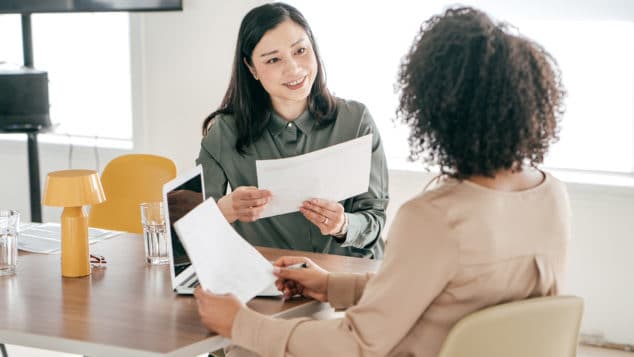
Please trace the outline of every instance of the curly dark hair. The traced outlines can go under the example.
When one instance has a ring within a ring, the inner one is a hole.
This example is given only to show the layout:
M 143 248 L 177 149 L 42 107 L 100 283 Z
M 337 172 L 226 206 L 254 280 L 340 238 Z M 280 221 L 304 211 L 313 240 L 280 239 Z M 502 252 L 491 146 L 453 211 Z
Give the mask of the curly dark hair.
M 399 72 L 400 104 L 396 114 L 399 119 L 410 127 L 410 159 L 439 165 L 442 173 L 462 180 L 478 174 L 493 178 L 497 171 L 505 169 L 521 171 L 523 165 L 534 166 L 542 162 L 549 145 L 558 140 L 558 123 L 564 111 L 563 99 L 565 95 L 559 68 L 554 58 L 535 42 L 524 37 L 510 33 L 510 25 L 493 22 L 484 12 L 468 7 L 447 9 L 444 14 L 435 16 L 423 23 L 411 49 L 404 59 Z

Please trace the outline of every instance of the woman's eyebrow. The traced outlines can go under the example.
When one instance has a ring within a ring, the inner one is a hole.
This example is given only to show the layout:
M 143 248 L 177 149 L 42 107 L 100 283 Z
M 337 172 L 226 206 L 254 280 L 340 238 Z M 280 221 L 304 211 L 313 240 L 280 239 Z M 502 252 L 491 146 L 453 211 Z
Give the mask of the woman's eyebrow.
M 292 44 L 291 45 L 290 47 L 293 47 L 302 42 L 306 41 L 306 39 L 307 38 L 303 37 L 301 38 Z
M 267 52 L 260 55 L 260 57 L 264 57 L 280 52 L 277 50 L 273 50 L 268 52 Z M 296 41 L 290 46 L 291 48 L 302 42 L 306 40 L 306 39 L 307 38 L 303 37 Z
M 277 50 L 273 50 L 268 52 L 267 52 L 260 55 L 260 57 L 264 57 L 280 52 Z

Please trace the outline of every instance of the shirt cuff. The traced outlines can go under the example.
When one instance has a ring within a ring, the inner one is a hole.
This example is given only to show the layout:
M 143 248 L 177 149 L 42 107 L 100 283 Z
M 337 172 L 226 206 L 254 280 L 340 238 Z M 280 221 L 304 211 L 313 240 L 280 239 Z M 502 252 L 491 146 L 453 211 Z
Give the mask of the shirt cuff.
M 360 274 L 348 273 L 328 273 L 328 282 L 327 299 L 331 306 L 337 310 L 343 310 L 355 304 L 358 299 L 357 293 L 356 281 Z
M 367 224 L 367 219 L 363 215 L 359 214 L 350 213 L 346 213 L 348 219 L 348 223 L 347 232 L 345 237 L 345 241 L 340 246 L 345 247 L 352 246 L 358 248 L 362 248 L 365 246 L 363 244 L 360 246 L 354 243 L 358 240 L 360 234 L 365 228 Z
M 284 356 L 287 343 L 291 333 L 296 326 L 308 318 L 287 320 L 274 318 L 264 315 L 252 310 L 245 306 L 242 306 L 235 317 L 232 329 L 232 342 L 240 346 L 257 353 L 264 357 L 271 356 Z

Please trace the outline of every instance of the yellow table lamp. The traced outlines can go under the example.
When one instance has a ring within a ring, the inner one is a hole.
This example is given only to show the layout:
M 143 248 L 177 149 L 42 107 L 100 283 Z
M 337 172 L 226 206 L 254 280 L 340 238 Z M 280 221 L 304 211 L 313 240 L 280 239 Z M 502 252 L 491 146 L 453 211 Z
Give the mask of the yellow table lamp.
M 62 170 L 49 173 L 45 185 L 43 201 L 43 205 L 64 207 L 61 217 L 62 243 L 61 261 L 63 277 L 79 277 L 91 274 L 90 266 L 88 234 L 88 220 L 82 205 L 93 205 L 105 201 L 105 195 L 97 172 L 92 170 Z

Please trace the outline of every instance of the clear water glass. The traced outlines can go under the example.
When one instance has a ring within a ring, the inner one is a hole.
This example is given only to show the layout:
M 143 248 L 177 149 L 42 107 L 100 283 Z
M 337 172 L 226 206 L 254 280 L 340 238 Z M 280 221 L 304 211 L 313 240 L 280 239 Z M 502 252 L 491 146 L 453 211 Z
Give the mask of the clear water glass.
M 165 216 L 162 202 L 148 202 L 140 205 L 143 230 L 146 260 L 149 264 L 156 265 L 165 264 L 169 263 Z
M 15 274 L 17 265 L 17 244 L 19 232 L 19 227 L 20 215 L 17 211 L 8 209 L 0 209 L 0 276 Z

